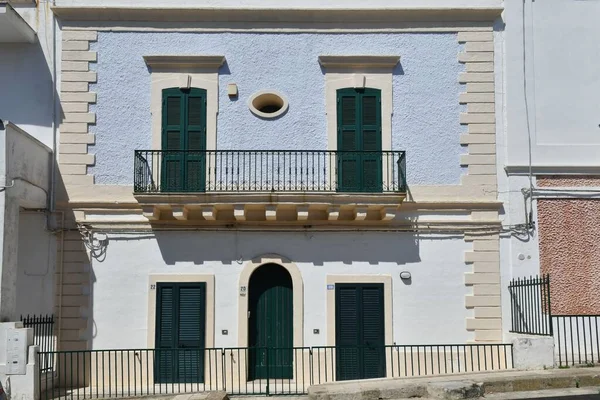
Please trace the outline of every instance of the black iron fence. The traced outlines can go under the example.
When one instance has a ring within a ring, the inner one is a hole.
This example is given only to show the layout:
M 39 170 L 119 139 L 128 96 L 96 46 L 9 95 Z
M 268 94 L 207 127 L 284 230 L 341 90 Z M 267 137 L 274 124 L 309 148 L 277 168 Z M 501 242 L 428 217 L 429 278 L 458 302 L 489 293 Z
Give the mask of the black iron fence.
M 556 360 L 559 366 L 562 367 L 573 365 L 588 365 L 600 363 L 600 331 L 599 327 L 600 315 L 553 315 L 552 318 L 554 328 L 555 348 Z
M 533 277 L 521 279 L 513 279 L 508 287 L 511 301 L 511 332 L 525 334 L 549 336 L 553 336 L 553 328 L 551 316 L 550 289 L 550 275 L 545 275 L 541 277 Z
M 581 314 L 577 315 L 555 315 L 551 312 L 550 289 L 550 275 L 512 280 L 509 286 L 511 302 L 511 319 L 512 325 L 511 332 L 534 335 L 553 336 L 554 340 L 555 361 L 559 367 L 565 367 L 577 365 L 591 365 L 600 363 L 600 315 Z
M 56 359 L 56 373 L 43 381 L 40 376 L 41 400 L 57 398 L 70 399 L 112 398 L 138 396 L 201 392 L 215 390 L 224 390 L 233 395 L 305 395 L 310 385 L 350 379 L 361 379 L 383 377 L 404 377 L 511 369 L 513 365 L 512 344 L 441 344 L 437 345 L 392 345 L 365 348 L 353 347 L 237 348 L 189 349 L 135 349 L 68 351 L 39 353 L 40 359 L 51 356 Z M 362 365 L 348 356 L 361 350 L 369 352 L 369 362 Z
M 33 328 L 34 344 L 39 347 L 39 351 L 46 354 L 46 356 L 40 358 L 40 368 L 42 372 L 44 372 L 52 370 L 54 363 L 53 353 L 55 349 L 54 324 L 55 320 L 53 315 L 28 315 L 24 317 L 21 315 L 21 321 L 25 328 Z
M 397 192 L 406 192 L 406 160 L 404 151 L 342 151 L 230 150 L 178 151 L 166 150 L 137 150 L 134 155 L 134 193 L 203 192 Z

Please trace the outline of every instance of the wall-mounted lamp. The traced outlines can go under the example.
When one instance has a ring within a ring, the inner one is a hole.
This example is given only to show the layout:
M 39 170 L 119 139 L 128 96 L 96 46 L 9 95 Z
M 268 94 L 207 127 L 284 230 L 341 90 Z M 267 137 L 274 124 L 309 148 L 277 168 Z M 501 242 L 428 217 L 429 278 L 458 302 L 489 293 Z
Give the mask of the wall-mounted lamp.
M 411 278 L 411 273 L 407 271 L 402 271 L 400 274 L 400 278 L 404 280 L 412 279 Z

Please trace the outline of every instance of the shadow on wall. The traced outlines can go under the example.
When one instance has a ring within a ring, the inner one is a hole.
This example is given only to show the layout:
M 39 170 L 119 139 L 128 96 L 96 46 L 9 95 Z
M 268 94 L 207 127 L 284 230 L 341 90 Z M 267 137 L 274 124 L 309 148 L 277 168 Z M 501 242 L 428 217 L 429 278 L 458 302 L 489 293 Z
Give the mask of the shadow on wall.
M 298 263 L 304 262 L 319 265 L 329 262 L 339 262 L 349 265 L 360 262 L 376 265 L 385 262 L 404 264 L 420 262 L 418 234 L 409 232 L 346 232 L 342 231 L 332 232 L 241 232 L 237 231 L 225 232 L 208 232 L 156 232 L 156 237 L 163 259 L 167 265 L 173 265 L 178 262 L 192 262 L 196 264 L 208 263 L 217 261 L 227 265 L 243 260 L 253 259 L 263 254 L 276 253 Z
M 51 127 L 53 115 L 53 93 L 55 89 L 52 82 L 52 76 L 39 41 L 32 44 L 0 44 L 0 86 L 3 94 L 11 94 L 0 96 L 0 118 L 11 121 L 17 125 L 26 126 L 31 125 L 43 127 Z M 52 138 L 37 138 L 46 142 Z

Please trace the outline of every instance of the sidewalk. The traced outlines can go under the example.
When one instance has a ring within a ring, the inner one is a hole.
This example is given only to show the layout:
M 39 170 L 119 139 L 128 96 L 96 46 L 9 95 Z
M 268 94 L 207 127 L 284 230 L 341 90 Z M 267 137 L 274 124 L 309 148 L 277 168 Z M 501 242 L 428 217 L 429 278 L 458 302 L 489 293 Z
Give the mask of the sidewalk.
M 555 369 L 535 371 L 508 371 L 462 374 L 409 378 L 382 379 L 363 381 L 351 381 L 312 386 L 308 391 L 310 400 L 390 400 L 414 398 L 425 398 L 445 400 L 455 400 L 480 397 L 493 394 L 542 390 L 600 386 L 600 367 L 588 368 Z

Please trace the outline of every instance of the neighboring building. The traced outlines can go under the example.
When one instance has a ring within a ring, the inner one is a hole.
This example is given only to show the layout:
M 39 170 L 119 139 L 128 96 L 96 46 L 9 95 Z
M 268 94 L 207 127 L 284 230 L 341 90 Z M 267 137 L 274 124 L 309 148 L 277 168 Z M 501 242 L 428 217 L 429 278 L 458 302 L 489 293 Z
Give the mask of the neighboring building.
M 528 0 L 524 2 L 506 2 L 504 16 L 506 25 L 505 40 L 505 119 L 499 137 L 499 160 L 506 165 L 507 179 L 500 180 L 501 199 L 505 202 L 505 225 L 525 224 L 524 204 L 532 211 L 534 227 L 530 235 L 512 239 L 501 251 L 505 288 L 509 278 L 550 273 L 552 314 L 600 315 L 600 253 L 598 228 L 600 221 L 600 118 L 598 96 L 600 84 L 597 68 L 600 58 L 596 39 L 600 34 L 597 18 L 600 13 L 600 3 L 567 1 L 537 2 Z M 504 299 L 504 325 L 507 330 L 510 325 L 510 301 L 507 295 Z M 586 331 L 599 328 L 586 324 Z
M 57 1 L 54 11 L 61 24 L 60 95 L 64 118 L 60 127 L 59 166 L 65 192 L 57 202 L 71 230 L 79 227 L 92 250 L 87 252 L 79 232 L 66 233 L 57 300 L 61 315 L 60 348 L 64 350 L 120 348 L 171 348 L 179 346 L 234 347 L 301 347 L 335 345 L 454 343 L 497 343 L 502 341 L 499 239 L 501 205 L 497 196 L 495 144 L 495 64 L 495 22 L 502 10 L 499 1 L 474 1 L 472 6 L 434 2 L 382 2 L 365 7 L 338 1 L 326 8 L 315 4 L 237 8 L 232 1 L 213 8 L 151 4 L 140 7 L 113 3 Z M 360 363 L 348 377 L 381 376 L 383 359 L 377 359 L 370 370 Z M 176 324 L 193 329 L 184 345 L 173 338 Z M 259 364 L 250 366 L 249 378 L 262 378 L 266 373 Z
M 52 61 L 54 45 L 50 4 L 43 2 L 36 7 L 35 2 L 21 0 L 0 4 L 0 147 L 0 164 L 2 168 L 0 175 L 2 210 L 0 237 L 2 266 L 0 293 L 0 318 L 3 322 L 18 321 L 22 314 L 52 314 L 54 310 L 54 272 L 56 261 L 56 244 L 54 218 L 50 213 L 52 206 L 52 178 L 54 159 L 52 152 L 54 145 L 54 122 L 53 101 L 59 102 L 54 88 Z
M 59 102 L 54 88 L 53 59 L 54 46 L 52 13 L 48 2 L 22 1 L 0 2 L 0 261 L 0 380 L 12 400 L 36 398 L 38 360 L 33 347 L 34 341 L 31 328 L 23 328 L 22 317 L 54 314 L 56 284 L 55 277 L 57 235 L 53 203 L 54 140 L 56 136 L 53 106 Z M 49 329 L 43 338 L 50 349 L 53 338 Z

